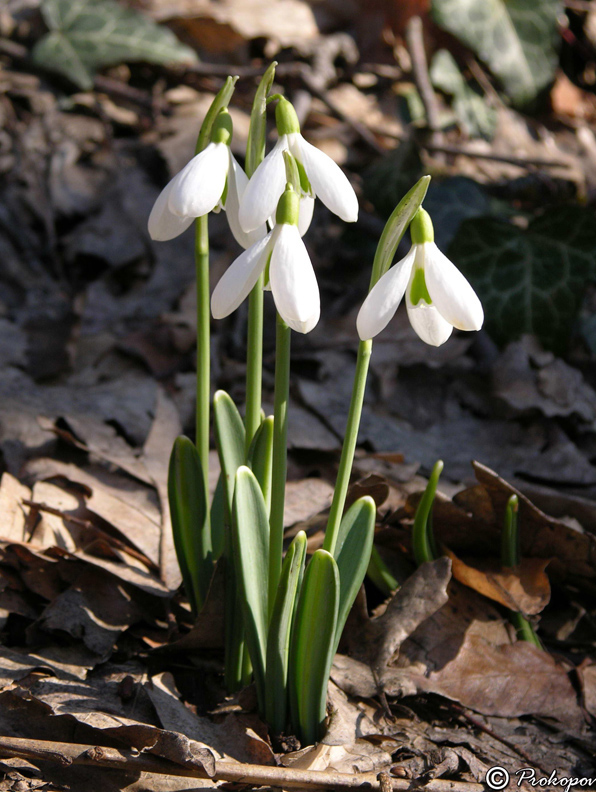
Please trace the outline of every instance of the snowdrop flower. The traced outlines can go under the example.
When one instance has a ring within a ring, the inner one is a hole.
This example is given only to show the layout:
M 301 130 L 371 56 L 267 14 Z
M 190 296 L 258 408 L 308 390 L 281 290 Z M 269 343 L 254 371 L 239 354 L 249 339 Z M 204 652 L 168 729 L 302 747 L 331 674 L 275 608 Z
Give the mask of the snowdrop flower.
M 276 213 L 276 225 L 268 234 L 242 253 L 230 266 L 218 283 L 212 295 L 211 306 L 214 318 L 221 319 L 235 311 L 253 289 L 261 273 L 269 266 L 269 282 L 277 310 L 284 321 L 294 330 L 301 333 L 310 332 L 317 324 L 320 314 L 320 302 L 318 286 L 312 264 L 298 228 L 299 208 L 299 196 L 288 183 L 279 201 Z
M 280 96 L 276 109 L 276 122 L 279 139 L 272 151 L 268 154 L 252 176 L 244 193 L 240 208 L 239 219 L 241 227 L 247 231 L 258 228 L 273 214 L 285 186 L 286 180 L 283 152 L 288 151 L 294 156 L 302 172 L 302 188 L 305 194 L 319 197 L 328 208 L 346 222 L 355 222 L 358 215 L 358 202 L 350 182 L 335 162 L 325 154 L 302 137 L 296 112 L 289 101 Z
M 248 233 L 244 232 L 238 221 L 238 213 L 241 199 L 248 182 L 246 175 L 231 153 L 230 144 L 233 130 L 231 118 L 227 110 L 221 110 L 214 123 L 210 143 L 198 154 L 168 183 L 156 200 L 148 221 L 148 228 L 151 238 L 157 241 L 165 241 L 175 238 L 189 227 L 196 218 L 225 207 L 232 234 L 245 249 L 266 233 L 264 224 Z
M 372 289 L 362 306 L 357 318 L 357 328 L 361 340 L 371 339 L 384 329 L 395 313 L 405 293 L 408 316 L 412 326 L 420 338 L 429 345 L 440 346 L 449 338 L 454 328 L 470 331 L 481 329 L 484 317 L 482 305 L 470 284 L 454 265 L 438 248 L 434 242 L 434 233 L 431 218 L 425 210 L 419 209 L 410 226 L 412 246 L 408 254 L 385 273 Z

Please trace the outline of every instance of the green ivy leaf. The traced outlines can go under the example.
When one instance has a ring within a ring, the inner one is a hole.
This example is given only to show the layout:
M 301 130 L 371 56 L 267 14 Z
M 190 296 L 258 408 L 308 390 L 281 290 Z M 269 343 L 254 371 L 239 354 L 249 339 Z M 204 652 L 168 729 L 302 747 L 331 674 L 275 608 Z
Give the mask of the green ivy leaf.
M 505 343 L 525 333 L 534 333 L 546 347 L 559 352 L 564 351 L 579 309 L 585 283 L 596 276 L 596 225 L 591 211 L 575 206 L 549 208 L 543 215 L 531 222 L 526 231 L 506 222 L 491 218 L 468 220 L 463 223 L 449 249 L 449 256 L 468 278 L 478 293 L 484 305 L 487 329 L 497 342 Z
M 433 0 L 432 11 L 435 21 L 478 54 L 501 82 L 505 91 L 516 106 L 529 104 L 552 81 L 557 64 L 557 18 L 562 9 L 560 0 L 497 0 Z
M 32 55 L 34 61 L 69 78 L 74 84 L 83 89 L 90 89 L 93 85 L 93 75 L 99 68 L 127 61 L 146 61 L 155 63 L 196 62 L 197 57 L 193 50 L 182 44 L 170 30 L 157 24 L 139 12 L 126 8 L 113 0 L 42 0 L 41 9 L 50 32 L 35 44 Z
M 451 54 L 445 49 L 438 51 L 433 58 L 430 70 L 430 75 L 433 85 L 443 92 L 453 96 L 453 109 L 462 128 L 472 137 L 482 137 L 491 141 L 496 131 L 497 119 L 497 111 L 488 105 L 482 96 L 477 93 L 467 84 Z

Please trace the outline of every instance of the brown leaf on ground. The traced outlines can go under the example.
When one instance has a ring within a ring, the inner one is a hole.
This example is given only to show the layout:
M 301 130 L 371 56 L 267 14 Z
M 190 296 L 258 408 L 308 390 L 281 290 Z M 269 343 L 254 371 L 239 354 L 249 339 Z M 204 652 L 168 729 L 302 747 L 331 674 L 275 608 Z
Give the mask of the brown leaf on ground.
M 482 713 L 504 717 L 532 715 L 554 718 L 563 723 L 578 727 L 584 720 L 577 702 L 577 696 L 566 669 L 547 652 L 539 649 L 522 640 L 510 645 L 493 646 L 479 636 L 467 635 L 456 657 L 440 669 L 419 680 L 419 689 L 440 694 L 460 702 L 465 706 Z
M 23 500 L 31 498 L 31 490 L 22 484 L 13 476 L 5 472 L 0 479 L 0 512 L 2 516 L 0 524 L 0 538 L 10 541 L 24 541 L 27 515 L 27 511 L 23 505 Z
M 512 569 L 503 568 L 499 562 L 488 559 L 473 559 L 473 563 L 469 564 L 464 562 L 448 549 L 444 547 L 444 553 L 452 560 L 452 574 L 455 579 L 467 586 L 512 610 L 529 615 L 534 615 L 541 612 L 550 600 L 550 585 L 545 570 L 549 560 L 524 558 L 518 568 Z
M 316 515 L 330 506 L 333 494 L 333 486 L 322 478 L 307 478 L 296 481 L 287 482 L 284 512 L 284 524 L 287 528 L 299 522 L 303 522 Z
M 584 663 L 578 667 L 578 675 L 582 690 L 583 706 L 592 716 L 596 718 L 596 664 L 587 659 Z

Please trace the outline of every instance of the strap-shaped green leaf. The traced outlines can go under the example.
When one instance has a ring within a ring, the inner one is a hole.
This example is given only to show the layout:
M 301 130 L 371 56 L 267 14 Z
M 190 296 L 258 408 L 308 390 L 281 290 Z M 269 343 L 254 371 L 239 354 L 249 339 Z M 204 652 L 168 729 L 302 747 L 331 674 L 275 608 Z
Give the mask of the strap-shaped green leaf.
M 356 501 L 345 514 L 341 522 L 335 554 L 340 580 L 339 606 L 334 648 L 335 652 L 350 610 L 366 574 L 370 559 L 373 543 L 376 513 L 376 506 L 374 500 L 369 496 L 364 496 Z
M 432 526 L 432 509 L 440 475 L 445 464 L 440 459 L 434 465 L 426 487 L 416 510 L 412 532 L 412 548 L 415 560 L 418 566 L 423 563 L 435 560 L 438 556 L 435 544 Z
M 246 158 L 246 176 L 251 177 L 259 164 L 264 159 L 266 143 L 266 100 L 273 83 L 277 62 L 273 61 L 267 69 L 260 82 L 254 98 L 247 141 Z
M 304 747 L 320 739 L 324 730 L 327 688 L 330 670 L 334 654 L 339 601 L 339 572 L 334 558 L 325 550 L 319 549 L 314 554 L 306 570 L 295 618 L 292 640 L 290 664 L 290 700 L 292 723 Z
M 175 548 L 186 592 L 195 615 L 199 612 L 206 596 L 213 569 L 211 539 L 209 532 L 205 528 L 206 505 L 203 495 L 204 491 L 202 469 L 197 449 L 193 442 L 185 436 L 179 436 L 174 443 L 170 457 L 168 477 L 168 495 Z
M 220 472 L 213 496 L 210 515 L 212 552 L 214 561 L 218 560 L 224 552 L 225 544 L 225 517 L 226 507 L 225 494 L 222 476 Z
M 369 565 L 367 569 L 367 574 L 369 578 L 381 592 L 384 596 L 388 597 L 399 587 L 399 583 L 379 553 L 375 545 L 373 543 Z
M 275 734 L 281 734 L 286 728 L 288 713 L 288 677 L 291 630 L 304 571 L 307 539 L 304 531 L 300 531 L 289 546 L 282 568 L 280 580 L 269 627 L 267 647 L 266 674 L 266 706 L 265 711 L 266 719 Z
M 274 420 L 272 415 L 263 420 L 253 440 L 248 456 L 248 463 L 259 483 L 269 514 L 271 501 L 272 462 L 273 444 L 273 432 Z
M 265 675 L 268 625 L 268 578 L 269 556 L 269 522 L 266 507 L 259 484 L 251 470 L 245 466 L 240 466 L 236 474 L 233 509 L 233 553 L 235 570 L 243 607 L 245 639 L 253 666 L 260 708 L 264 712 L 265 692 Z
M 215 393 L 214 400 L 214 420 L 223 484 L 228 512 L 231 516 L 232 512 L 234 490 L 234 483 L 237 469 L 245 463 L 245 429 L 239 413 L 231 397 L 225 392 L 221 390 Z
M 233 693 L 245 686 L 244 674 L 247 650 L 244 638 L 244 624 L 242 602 L 242 596 L 238 588 L 233 558 L 231 554 L 222 558 L 219 563 L 224 563 L 225 578 L 225 685 L 228 692 Z

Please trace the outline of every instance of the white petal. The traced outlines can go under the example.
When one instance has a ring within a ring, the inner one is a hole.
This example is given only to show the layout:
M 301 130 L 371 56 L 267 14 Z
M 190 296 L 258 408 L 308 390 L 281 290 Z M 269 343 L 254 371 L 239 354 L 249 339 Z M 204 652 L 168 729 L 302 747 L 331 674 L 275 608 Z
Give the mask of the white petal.
M 266 265 L 273 233 L 271 231 L 267 236 L 257 242 L 241 254 L 228 268 L 214 289 L 211 300 L 212 315 L 216 319 L 224 318 L 238 308 L 253 288 Z
M 228 146 L 224 143 L 210 143 L 206 148 L 192 159 L 178 174 L 175 178 L 169 200 L 169 208 L 175 214 L 186 217 L 200 217 L 210 212 L 219 202 L 224 191 L 229 165 L 229 157 Z
M 156 200 L 149 217 L 148 222 L 148 230 L 152 239 L 158 241 L 168 241 L 178 236 L 190 226 L 195 218 L 191 217 L 179 217 L 171 212 L 168 205 L 170 195 L 173 185 L 174 179 L 172 179 L 162 191 Z
M 468 281 L 455 266 L 439 249 L 435 243 L 425 243 L 425 261 L 424 265 L 425 279 L 430 297 L 438 310 L 445 320 L 458 329 L 463 330 L 478 330 L 482 327 L 484 316 L 483 309 L 479 299 Z
M 284 189 L 286 178 L 283 151 L 288 149 L 287 136 L 283 135 L 278 141 L 276 145 L 257 168 L 250 180 L 244 192 L 240 206 L 239 217 L 240 225 L 245 231 L 249 232 L 264 224 L 269 217 L 275 214 L 278 201 Z
M 374 337 L 385 328 L 394 315 L 402 299 L 410 278 L 416 253 L 416 246 L 412 246 L 408 254 L 385 273 L 374 286 L 365 300 L 359 312 L 357 319 L 357 328 L 359 336 L 363 341 Z
M 240 225 L 239 220 L 239 209 L 242 197 L 248 184 L 248 179 L 244 171 L 230 152 L 230 167 L 228 173 L 228 187 L 225 208 L 229 226 L 235 239 L 245 250 L 268 233 L 265 224 L 250 232 L 245 232 Z
M 304 196 L 300 198 L 298 228 L 301 237 L 304 236 L 311 223 L 313 215 L 315 200 L 310 196 Z
M 420 338 L 427 344 L 438 347 L 447 341 L 453 331 L 453 327 L 444 319 L 434 305 L 429 305 L 423 300 L 419 301 L 417 305 L 413 305 L 410 298 L 410 285 L 408 285 L 406 296 L 406 303 L 409 319 L 413 328 Z
M 320 317 L 320 300 L 317 280 L 307 251 L 296 226 L 283 224 L 277 227 L 279 231 L 273 250 L 270 267 L 270 279 L 272 291 L 277 310 L 286 323 L 294 330 L 301 333 L 307 333 L 315 327 Z
M 356 195 L 349 181 L 339 166 L 323 152 L 308 142 L 301 136 L 295 136 L 300 150 L 294 154 L 302 162 L 310 183 L 315 193 L 330 210 L 346 222 L 356 222 L 358 215 L 358 203 Z

